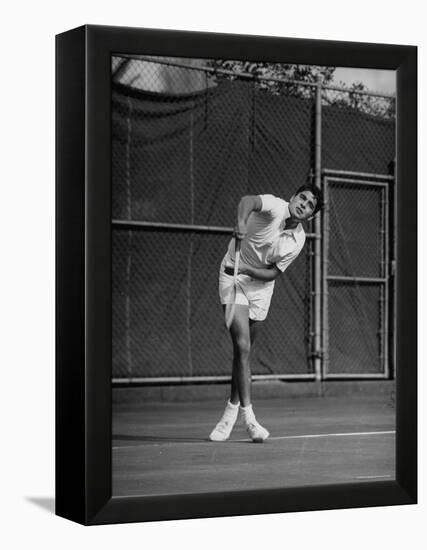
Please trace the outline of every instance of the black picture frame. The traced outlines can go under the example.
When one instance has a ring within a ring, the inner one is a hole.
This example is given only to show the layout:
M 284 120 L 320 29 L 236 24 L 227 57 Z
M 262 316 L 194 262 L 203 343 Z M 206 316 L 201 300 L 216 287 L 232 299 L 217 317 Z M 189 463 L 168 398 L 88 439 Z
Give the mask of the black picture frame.
M 411 46 L 358 43 L 113 27 L 86 25 L 56 36 L 56 514 L 85 525 L 177 519 L 279 513 L 297 511 L 409 504 L 417 503 L 417 121 L 417 47 Z M 168 496 L 112 497 L 111 282 L 111 58 L 112 52 L 203 58 L 258 59 L 307 64 L 392 69 L 397 71 L 397 240 L 398 260 L 397 283 L 396 455 L 396 481 L 236 492 L 221 494 L 199 494 Z

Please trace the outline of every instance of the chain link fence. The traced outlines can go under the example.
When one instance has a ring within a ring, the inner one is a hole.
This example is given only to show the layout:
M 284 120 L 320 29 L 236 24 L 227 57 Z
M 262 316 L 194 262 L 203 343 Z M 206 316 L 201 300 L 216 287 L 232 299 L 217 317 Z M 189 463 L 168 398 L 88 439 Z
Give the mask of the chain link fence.
M 112 60 L 113 292 L 113 378 L 118 381 L 207 380 L 229 377 L 232 357 L 231 341 L 225 328 L 217 291 L 219 266 L 231 236 L 239 200 L 245 194 L 271 193 L 289 199 L 296 188 L 306 181 L 315 164 L 316 82 L 301 83 L 218 69 L 217 64 L 201 60 L 184 60 L 114 56 Z M 314 377 L 313 357 L 320 352 L 314 348 L 315 314 L 316 275 L 314 271 L 315 240 L 323 237 L 311 225 L 304 250 L 282 278 L 278 279 L 268 320 L 255 347 L 252 368 L 254 376 L 292 378 Z M 322 165 L 333 169 L 385 173 L 394 157 L 393 98 L 384 99 L 390 108 L 380 112 L 376 107 L 368 114 L 365 100 L 363 110 L 350 93 L 322 87 Z M 334 220 L 330 238 L 340 242 L 331 256 L 330 264 L 347 274 L 357 266 L 366 266 L 359 272 L 368 274 L 383 252 L 377 236 L 365 250 L 363 232 L 357 231 L 345 213 L 359 201 L 359 214 L 369 235 L 376 233 L 379 214 L 368 189 L 363 204 L 346 189 L 334 195 Z M 359 363 L 371 365 L 378 338 L 371 331 L 369 345 L 356 332 L 344 355 L 329 354 L 329 371 L 346 359 L 347 371 L 360 373 Z M 330 289 L 330 326 L 342 327 L 339 320 L 353 298 L 342 293 L 338 299 Z M 372 307 L 370 328 L 384 313 Z M 346 358 L 355 356 L 362 345 L 368 356 L 359 353 L 356 363 Z M 360 323 L 359 306 L 352 323 Z M 363 302 L 376 303 L 371 294 Z M 339 240 L 332 232 L 342 230 Z

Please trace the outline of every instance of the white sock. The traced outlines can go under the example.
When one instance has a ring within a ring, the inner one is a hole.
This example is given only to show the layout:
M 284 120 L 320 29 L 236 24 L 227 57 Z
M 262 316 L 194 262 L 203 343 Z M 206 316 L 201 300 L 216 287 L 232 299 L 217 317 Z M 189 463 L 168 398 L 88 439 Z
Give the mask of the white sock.
M 252 404 L 251 404 L 246 407 L 240 407 L 241 413 L 242 411 L 243 421 L 246 425 L 251 423 L 256 422 L 255 413 L 254 415 Z
M 224 413 L 223 417 L 229 418 L 233 418 L 233 419 L 237 417 L 239 407 L 239 403 L 235 405 L 228 400 Z

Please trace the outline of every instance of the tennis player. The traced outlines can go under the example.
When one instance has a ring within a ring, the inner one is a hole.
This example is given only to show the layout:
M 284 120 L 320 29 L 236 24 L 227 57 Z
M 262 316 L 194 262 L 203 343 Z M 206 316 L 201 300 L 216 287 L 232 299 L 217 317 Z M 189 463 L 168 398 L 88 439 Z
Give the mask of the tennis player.
M 270 434 L 257 420 L 251 402 L 251 380 L 250 357 L 251 349 L 258 331 L 267 316 L 275 284 L 275 279 L 285 271 L 301 252 L 306 238 L 302 223 L 310 220 L 323 206 L 322 191 L 315 186 L 307 184 L 299 188 L 288 202 L 270 194 L 243 197 L 238 204 L 236 228 L 220 267 L 219 282 L 219 294 L 223 308 L 234 299 L 236 303 L 233 320 L 229 329 L 233 345 L 233 365 L 230 397 L 222 417 L 209 436 L 210 441 L 224 441 L 228 439 L 238 417 L 239 409 L 246 429 L 253 442 L 263 442 Z M 236 293 L 234 289 L 233 278 L 235 239 L 241 239 L 241 248 Z

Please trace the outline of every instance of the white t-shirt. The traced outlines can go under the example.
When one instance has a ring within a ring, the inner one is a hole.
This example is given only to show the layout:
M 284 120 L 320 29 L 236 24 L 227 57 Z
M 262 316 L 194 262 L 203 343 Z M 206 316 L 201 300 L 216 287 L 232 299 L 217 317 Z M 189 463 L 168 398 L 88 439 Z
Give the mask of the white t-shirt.
M 247 233 L 241 244 L 241 261 L 253 267 L 262 268 L 274 265 L 283 273 L 301 251 L 304 245 L 306 236 L 301 223 L 295 229 L 284 229 L 286 220 L 290 217 L 289 208 L 289 203 L 284 200 L 270 194 L 260 195 L 262 206 L 261 210 L 251 212 L 247 225 Z M 234 238 L 229 243 L 228 251 L 224 259 L 226 263 L 234 263 Z

